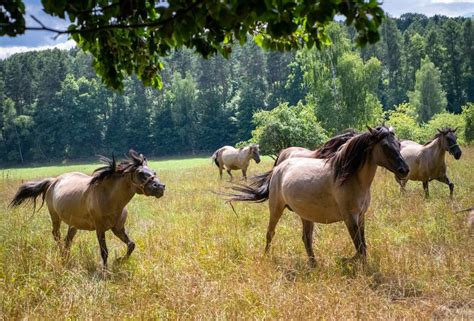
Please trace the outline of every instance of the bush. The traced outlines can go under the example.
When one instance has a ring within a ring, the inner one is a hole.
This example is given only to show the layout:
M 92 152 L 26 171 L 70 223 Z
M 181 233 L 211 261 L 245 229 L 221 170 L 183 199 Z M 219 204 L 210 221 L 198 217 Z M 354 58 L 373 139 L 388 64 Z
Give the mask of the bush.
M 388 116 L 387 125 L 393 126 L 396 134 L 398 138 L 410 140 L 420 142 L 421 136 L 421 129 L 419 125 L 416 120 L 416 112 L 410 104 L 406 103 L 401 103 L 403 104 L 398 105 L 395 109 L 388 112 Z
M 256 128 L 252 133 L 251 142 L 259 144 L 261 153 L 265 155 L 277 155 L 280 150 L 292 146 L 299 146 L 313 149 L 326 141 L 328 137 L 325 131 L 317 120 L 311 105 L 304 105 L 300 102 L 295 106 L 290 106 L 286 103 L 282 104 L 270 111 L 261 111 L 254 114 L 253 119 Z
M 446 112 L 442 112 L 433 116 L 433 117 L 427 124 L 423 126 L 421 132 L 421 136 L 422 142 L 426 142 L 432 139 L 437 132 L 437 129 L 446 128 L 444 127 L 459 128 L 456 132 L 457 136 L 457 140 L 459 144 L 464 144 L 466 140 L 465 139 L 465 120 L 464 115 L 460 114 L 454 114 Z
M 474 140 L 474 103 L 469 103 L 462 107 L 463 112 L 462 113 L 463 116 L 465 121 L 464 136 L 466 143 L 472 143 Z

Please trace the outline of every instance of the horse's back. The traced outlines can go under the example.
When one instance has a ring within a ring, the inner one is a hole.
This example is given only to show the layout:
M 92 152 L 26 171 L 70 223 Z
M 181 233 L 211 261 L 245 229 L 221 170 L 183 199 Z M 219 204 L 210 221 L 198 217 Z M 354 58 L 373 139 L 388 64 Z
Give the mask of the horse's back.
M 277 161 L 275 165 L 281 164 L 281 163 L 287 159 L 292 158 L 300 158 L 311 157 L 311 153 L 313 152 L 308 149 L 301 147 L 288 147 L 279 153 Z
M 231 146 L 223 146 L 220 150 L 218 156 L 226 167 L 233 170 L 242 168 L 240 153 L 243 149 L 237 149 Z
M 78 218 L 87 215 L 87 207 L 85 199 L 87 189 L 88 189 L 91 178 L 91 176 L 77 172 L 72 172 L 58 176 L 55 182 L 48 191 L 46 196 L 49 209 L 59 215 L 67 224 L 75 226 L 81 229 L 88 229 L 93 227 L 85 226 L 76 226 L 81 224 L 76 224 L 74 217 Z
M 283 202 L 295 212 L 303 218 L 314 222 L 323 223 L 330 223 L 339 221 L 342 219 L 335 195 L 335 185 L 333 179 L 333 171 L 330 165 L 326 160 L 309 158 L 289 158 L 276 167 L 275 167 L 271 182 L 270 191 L 270 199 L 275 198 Z

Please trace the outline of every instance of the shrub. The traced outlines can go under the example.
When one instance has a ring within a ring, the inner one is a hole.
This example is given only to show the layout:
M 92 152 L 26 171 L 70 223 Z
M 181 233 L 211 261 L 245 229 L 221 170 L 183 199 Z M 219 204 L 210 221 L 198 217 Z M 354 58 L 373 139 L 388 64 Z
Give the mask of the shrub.
M 419 125 L 416 120 L 416 112 L 410 104 L 406 103 L 401 103 L 403 104 L 398 105 L 395 109 L 388 112 L 388 116 L 387 125 L 393 126 L 396 134 L 398 138 L 403 139 L 411 140 L 415 141 L 420 142 L 421 134 L 421 129 Z
M 422 127 L 421 134 L 421 138 L 424 143 L 432 139 L 435 134 L 437 133 L 437 129 L 446 128 L 444 127 L 459 128 L 456 132 L 459 144 L 465 144 L 465 120 L 464 115 L 460 114 L 454 114 L 446 112 L 442 112 L 433 116 L 433 118 L 426 124 Z
M 315 109 L 310 105 L 304 105 L 300 102 L 295 106 L 290 106 L 286 103 L 281 104 L 271 111 L 261 111 L 254 114 L 253 119 L 256 128 L 252 133 L 251 142 L 259 144 L 261 153 L 265 155 L 277 155 L 280 150 L 292 146 L 299 146 L 312 149 L 326 141 L 327 139 L 326 131 L 322 128 L 313 111 Z
M 464 136 L 466 143 L 470 143 L 474 141 L 474 103 L 469 103 L 462 107 L 463 112 L 462 113 L 463 116 L 465 121 Z

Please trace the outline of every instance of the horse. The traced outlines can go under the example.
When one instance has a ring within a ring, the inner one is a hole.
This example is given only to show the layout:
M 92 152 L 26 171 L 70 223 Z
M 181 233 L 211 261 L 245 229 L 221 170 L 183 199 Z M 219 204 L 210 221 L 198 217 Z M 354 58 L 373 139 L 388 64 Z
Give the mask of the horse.
M 249 165 L 250 160 L 253 159 L 257 164 L 261 161 L 259 153 L 259 146 L 255 144 L 249 146 L 237 149 L 231 146 L 224 146 L 215 151 L 212 156 L 212 159 L 216 165 L 219 169 L 220 178 L 222 179 L 222 173 L 224 168 L 225 168 L 230 177 L 231 181 L 233 177 L 230 170 L 236 170 L 241 169 L 243 176 L 246 181 L 247 177 L 247 169 Z
M 278 165 L 288 158 L 292 158 L 296 157 L 301 158 L 317 158 L 326 159 L 351 138 L 357 134 L 355 130 L 349 128 L 347 131 L 339 135 L 333 137 L 327 141 L 324 145 L 319 148 L 314 150 L 310 150 L 302 147 L 289 147 L 285 149 L 281 150 L 278 156 L 275 161 L 274 166 Z
M 429 192 L 428 185 L 430 180 L 437 180 L 448 185 L 450 192 L 450 198 L 453 198 L 454 185 L 448 178 L 446 173 L 445 152 L 447 151 L 457 160 L 461 157 L 462 151 L 457 143 L 457 139 L 455 133 L 457 129 L 446 128 L 439 129 L 433 139 L 424 145 L 408 140 L 401 141 L 401 153 L 410 168 L 410 173 L 406 178 L 402 179 L 395 178 L 404 193 L 405 187 L 408 180 L 421 181 L 425 192 L 425 197 L 429 198 Z
M 21 185 L 9 206 L 16 207 L 33 200 L 33 206 L 35 211 L 38 196 L 42 196 L 41 209 L 45 200 L 51 217 L 53 229 L 52 233 L 55 240 L 64 254 L 68 254 L 72 241 L 78 230 L 96 231 L 104 268 L 107 266 L 108 251 L 105 238 L 105 232 L 111 229 L 115 236 L 127 245 L 127 251 L 124 258 L 128 258 L 135 249 L 135 244 L 129 237 L 124 227 L 128 214 L 126 206 L 136 193 L 159 198 L 164 195 L 165 187 L 156 176 L 156 172 L 148 167 L 146 157 L 130 149 L 125 160 L 117 164 L 113 155 L 111 160 L 103 156 L 99 159 L 106 165 L 95 170 L 91 176 L 78 172 L 66 173 L 57 177 L 27 182 Z M 63 247 L 61 243 L 60 226 L 63 221 L 69 226 Z
M 270 218 L 267 231 L 265 253 L 269 251 L 276 226 L 286 207 L 300 216 L 302 223 L 303 236 L 302 237 L 309 260 L 309 265 L 314 266 L 316 262 L 312 244 L 314 223 L 328 224 L 343 221 L 346 225 L 355 247 L 356 253 L 349 261 L 361 259 L 366 263 L 365 220 L 365 214 L 371 201 L 370 188 L 378 166 L 382 166 L 395 173 L 401 178 L 405 177 L 410 170 L 400 153 L 400 144 L 391 128 L 380 126 L 375 128 L 368 127 L 368 131 L 353 137 L 327 159 L 301 158 L 289 158 L 271 170 L 253 179 L 251 185 L 242 184 L 233 186 L 234 193 L 227 193 L 227 201 L 269 202 Z

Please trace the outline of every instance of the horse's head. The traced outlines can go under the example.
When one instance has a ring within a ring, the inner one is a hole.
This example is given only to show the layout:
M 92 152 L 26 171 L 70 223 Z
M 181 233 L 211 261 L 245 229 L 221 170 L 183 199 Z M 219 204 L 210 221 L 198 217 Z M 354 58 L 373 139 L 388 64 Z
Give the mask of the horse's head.
M 136 188 L 136 192 L 139 194 L 143 194 L 147 196 L 154 196 L 158 198 L 163 197 L 165 189 L 165 184 L 162 184 L 156 175 L 156 172 L 148 167 L 147 161 L 145 157 L 141 154 L 137 154 L 134 150 L 130 150 L 128 154 L 128 160 L 127 160 L 118 165 L 124 167 L 124 173 L 130 173 L 132 185 Z
M 378 126 L 380 127 L 373 128 L 367 127 L 370 133 L 373 146 L 373 156 L 377 165 L 385 167 L 392 172 L 399 178 L 405 178 L 409 172 L 409 167 L 403 158 L 400 153 L 400 143 L 396 137 L 392 128 L 388 128 L 385 126 Z
M 261 161 L 259 153 L 259 145 L 253 145 L 249 147 L 249 152 L 251 156 L 255 161 L 257 164 Z
M 442 148 L 450 153 L 457 160 L 461 157 L 462 153 L 461 149 L 457 143 L 457 138 L 455 133 L 457 129 L 448 128 L 444 128 L 442 129 L 438 129 L 438 133 L 436 136 L 440 137 L 440 143 L 442 144 Z

